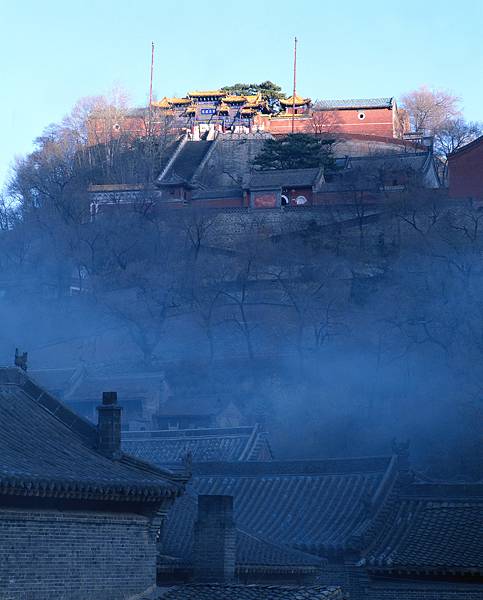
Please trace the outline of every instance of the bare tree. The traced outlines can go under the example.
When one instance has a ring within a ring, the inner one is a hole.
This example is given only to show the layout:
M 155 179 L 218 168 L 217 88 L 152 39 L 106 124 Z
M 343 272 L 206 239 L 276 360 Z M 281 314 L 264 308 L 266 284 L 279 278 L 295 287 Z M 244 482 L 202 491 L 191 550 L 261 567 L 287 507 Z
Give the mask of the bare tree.
M 316 101 L 313 107 L 313 111 L 311 117 L 311 122 L 308 130 L 316 134 L 332 134 L 337 133 L 340 129 L 337 117 L 337 110 L 323 110 L 320 104 Z
M 446 181 L 448 169 L 447 160 L 449 155 L 479 137 L 483 132 L 483 124 L 475 122 L 467 122 L 460 118 L 450 119 L 443 123 L 434 133 L 435 150 L 443 160 L 443 180 Z
M 406 93 L 401 99 L 403 108 L 407 111 L 413 131 L 424 134 L 433 135 L 450 120 L 460 117 L 461 113 L 459 106 L 460 99 L 455 95 L 443 90 L 439 90 L 431 89 L 424 85 L 416 90 Z

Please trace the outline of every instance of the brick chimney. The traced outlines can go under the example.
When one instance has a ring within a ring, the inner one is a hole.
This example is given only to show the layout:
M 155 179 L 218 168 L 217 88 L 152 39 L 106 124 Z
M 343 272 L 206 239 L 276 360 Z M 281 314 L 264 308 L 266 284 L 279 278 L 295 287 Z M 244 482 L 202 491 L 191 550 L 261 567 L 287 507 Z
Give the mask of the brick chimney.
M 97 407 L 98 415 L 98 424 L 97 428 L 98 440 L 97 449 L 106 456 L 113 459 L 121 457 L 121 416 L 122 408 L 117 403 L 117 392 L 103 392 L 102 405 Z
M 233 496 L 217 495 L 199 495 L 198 500 L 198 516 L 194 529 L 194 541 L 193 556 L 194 576 L 195 582 L 214 583 L 232 582 L 235 577 L 236 543 L 236 531 L 233 516 Z

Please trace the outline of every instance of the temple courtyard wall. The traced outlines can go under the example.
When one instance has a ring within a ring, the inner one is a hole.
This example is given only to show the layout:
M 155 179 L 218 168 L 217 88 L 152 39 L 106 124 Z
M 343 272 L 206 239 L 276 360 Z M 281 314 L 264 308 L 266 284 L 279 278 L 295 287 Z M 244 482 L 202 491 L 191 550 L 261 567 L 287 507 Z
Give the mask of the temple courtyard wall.
M 2 508 L 0 512 L 0 600 L 49 600 L 53 598 L 69 600 L 125 600 L 134 598 L 152 587 L 156 577 L 156 553 L 154 536 L 149 528 L 149 518 L 129 513 L 120 513 Z

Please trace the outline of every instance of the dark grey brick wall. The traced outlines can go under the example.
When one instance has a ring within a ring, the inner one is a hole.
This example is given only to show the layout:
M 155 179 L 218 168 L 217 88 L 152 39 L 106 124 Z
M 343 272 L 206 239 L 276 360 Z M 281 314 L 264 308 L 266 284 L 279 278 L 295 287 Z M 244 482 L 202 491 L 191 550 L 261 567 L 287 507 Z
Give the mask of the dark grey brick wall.
M 156 571 L 156 557 L 155 538 L 149 528 L 149 518 L 138 515 L 120 513 L 39 511 L 0 509 L 0 600 L 124 600 L 147 589 L 155 583 Z

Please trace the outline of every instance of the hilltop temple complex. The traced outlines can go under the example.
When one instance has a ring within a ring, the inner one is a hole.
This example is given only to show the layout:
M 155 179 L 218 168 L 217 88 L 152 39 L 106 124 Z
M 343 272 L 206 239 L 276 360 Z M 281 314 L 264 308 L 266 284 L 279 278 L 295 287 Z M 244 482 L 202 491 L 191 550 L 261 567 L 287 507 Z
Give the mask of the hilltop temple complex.
M 190 134 L 193 140 L 212 139 L 220 132 L 288 134 L 292 132 L 358 134 L 380 136 L 390 138 L 403 138 L 410 128 L 406 112 L 399 109 L 393 97 L 367 99 L 324 100 L 313 103 L 311 99 L 297 95 L 286 98 L 268 98 L 260 93 L 249 95 L 235 95 L 222 90 L 190 91 L 185 97 L 165 97 L 161 100 L 153 102 L 150 107 L 135 109 L 117 117 L 116 123 L 107 123 L 103 116 L 92 116 L 89 126 L 89 139 L 91 144 L 102 143 L 113 137 L 125 134 L 136 137 L 171 130 Z

